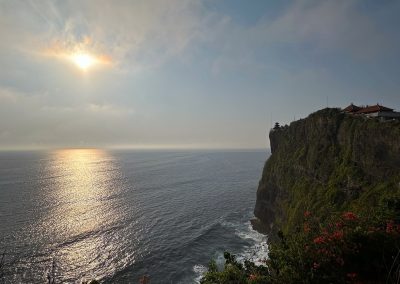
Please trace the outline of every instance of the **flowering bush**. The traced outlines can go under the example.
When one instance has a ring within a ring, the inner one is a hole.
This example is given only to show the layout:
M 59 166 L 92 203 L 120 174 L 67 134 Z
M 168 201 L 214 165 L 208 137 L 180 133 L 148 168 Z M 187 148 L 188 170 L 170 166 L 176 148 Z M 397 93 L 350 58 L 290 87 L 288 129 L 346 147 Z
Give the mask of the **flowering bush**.
M 400 264 L 400 226 L 392 220 L 377 225 L 372 224 L 365 218 L 361 218 L 352 212 L 346 212 L 323 225 L 317 217 L 306 211 L 304 215 L 303 229 L 297 233 L 286 237 L 281 234 L 279 243 L 272 244 L 270 256 L 268 263 L 273 273 L 273 279 L 288 283 L 303 282 L 316 283 L 392 283 L 388 280 L 393 280 L 400 276 L 399 272 Z
M 352 212 L 345 212 L 327 222 L 322 223 L 319 218 L 306 211 L 304 215 L 304 222 L 296 233 L 285 235 L 279 233 L 280 241 L 271 243 L 269 257 L 265 265 L 257 266 L 247 260 L 244 265 L 237 263 L 232 255 L 225 254 L 226 263 L 223 271 L 218 271 L 215 264 L 210 266 L 209 271 L 202 280 L 202 284 L 217 283 L 348 283 L 396 283 L 400 276 L 400 225 L 393 220 L 373 224 L 366 218 L 361 217 Z

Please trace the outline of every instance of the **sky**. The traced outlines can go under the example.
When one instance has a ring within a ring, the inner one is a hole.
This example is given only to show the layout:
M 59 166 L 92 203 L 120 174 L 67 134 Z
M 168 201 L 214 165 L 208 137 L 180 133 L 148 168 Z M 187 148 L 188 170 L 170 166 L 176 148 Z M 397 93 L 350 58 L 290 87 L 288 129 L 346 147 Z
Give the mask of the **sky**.
M 400 110 L 400 16 L 400 1 L 350 0 L 247 1 L 231 0 L 171 0 L 115 1 L 97 0 L 90 1 L 50 0 L 34 1 L 0 0 L 0 149 L 22 149 L 80 147 L 143 148 L 269 148 L 268 133 L 275 121 L 285 124 L 325 107 L 344 107 L 352 102 L 365 105 L 378 103 Z

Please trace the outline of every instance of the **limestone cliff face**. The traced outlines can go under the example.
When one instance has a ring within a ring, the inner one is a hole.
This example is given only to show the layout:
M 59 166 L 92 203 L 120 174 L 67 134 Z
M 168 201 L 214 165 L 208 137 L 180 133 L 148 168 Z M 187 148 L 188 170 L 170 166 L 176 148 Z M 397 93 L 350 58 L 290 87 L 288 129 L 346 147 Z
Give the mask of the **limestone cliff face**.
M 287 126 L 271 131 L 269 136 L 272 154 L 265 164 L 257 193 L 257 200 L 255 208 L 255 215 L 273 232 L 277 225 L 286 232 L 294 230 L 299 219 L 306 210 L 315 212 L 323 218 L 341 210 L 351 210 L 361 213 L 365 213 L 379 206 L 399 207 L 392 210 L 400 210 L 399 204 L 394 201 L 400 200 L 400 121 L 382 121 L 344 114 L 337 109 L 325 109 L 312 114 L 308 117 L 294 122 Z

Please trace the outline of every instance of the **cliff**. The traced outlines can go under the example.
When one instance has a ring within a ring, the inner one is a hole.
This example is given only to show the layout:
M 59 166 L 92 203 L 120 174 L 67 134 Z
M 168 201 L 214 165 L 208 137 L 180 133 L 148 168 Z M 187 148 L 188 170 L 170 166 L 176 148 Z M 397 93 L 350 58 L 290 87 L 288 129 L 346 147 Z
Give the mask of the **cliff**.
M 305 211 L 312 211 L 323 219 L 345 210 L 351 210 L 363 215 L 386 214 L 391 218 L 398 218 L 400 210 L 400 121 L 383 121 L 345 114 L 338 109 L 331 109 L 327 108 L 314 113 L 305 118 L 291 123 L 290 125 L 271 130 L 269 135 L 272 154 L 265 164 L 257 193 L 257 199 L 254 212 L 256 217 L 273 233 L 278 228 L 286 233 L 296 230 Z M 382 219 L 386 216 L 376 216 Z

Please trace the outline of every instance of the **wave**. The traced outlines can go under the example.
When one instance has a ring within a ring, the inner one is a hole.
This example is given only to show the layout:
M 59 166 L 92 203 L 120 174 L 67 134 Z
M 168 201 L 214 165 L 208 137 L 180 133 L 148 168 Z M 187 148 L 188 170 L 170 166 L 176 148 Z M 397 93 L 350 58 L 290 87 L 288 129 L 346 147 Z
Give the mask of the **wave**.
M 249 220 L 243 224 L 244 223 L 238 223 L 230 222 L 225 220 L 218 223 L 221 225 L 228 228 L 233 228 L 236 236 L 243 240 L 247 241 L 250 244 L 245 246 L 235 254 L 236 258 L 239 262 L 244 263 L 245 260 L 249 260 L 253 262 L 257 265 L 262 265 L 268 257 L 268 236 L 262 234 L 254 230 Z M 207 267 L 201 264 L 195 264 L 192 269 L 195 275 L 193 282 L 196 283 L 200 283 L 200 281 L 203 276 L 207 271 Z M 219 268 L 223 268 L 224 263 L 223 252 L 217 252 L 216 263 Z
M 265 260 L 268 256 L 269 249 L 268 248 L 268 237 L 254 230 L 251 225 L 250 220 L 247 224 L 247 230 L 242 231 L 238 231 L 237 234 L 240 238 L 245 239 L 249 239 L 254 241 L 254 244 L 248 247 L 244 248 L 243 252 L 239 253 L 237 256 L 237 260 L 243 262 L 245 260 L 249 260 L 253 262 L 257 265 L 263 264 Z
M 197 264 L 193 266 L 193 272 L 195 273 L 195 277 L 194 282 L 196 283 L 200 283 L 200 281 L 203 276 L 207 271 L 207 267 L 203 265 Z

